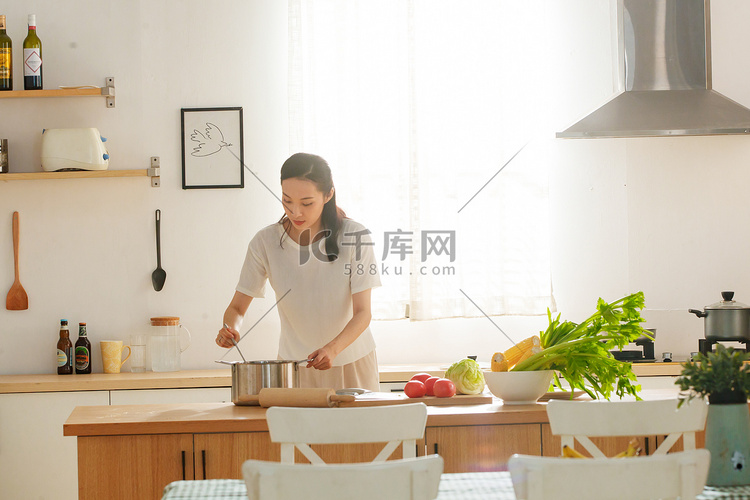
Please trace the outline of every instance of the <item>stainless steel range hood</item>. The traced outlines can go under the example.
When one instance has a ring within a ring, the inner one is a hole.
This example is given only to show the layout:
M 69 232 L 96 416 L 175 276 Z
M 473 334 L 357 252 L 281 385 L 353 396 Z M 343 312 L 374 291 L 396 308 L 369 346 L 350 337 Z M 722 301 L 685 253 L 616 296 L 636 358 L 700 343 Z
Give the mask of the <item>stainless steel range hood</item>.
M 621 92 L 605 104 L 565 130 L 556 134 L 557 138 L 592 138 L 740 134 L 750 134 L 750 110 L 712 89 L 710 47 L 710 0 L 613 0 L 618 49 L 616 74 Z

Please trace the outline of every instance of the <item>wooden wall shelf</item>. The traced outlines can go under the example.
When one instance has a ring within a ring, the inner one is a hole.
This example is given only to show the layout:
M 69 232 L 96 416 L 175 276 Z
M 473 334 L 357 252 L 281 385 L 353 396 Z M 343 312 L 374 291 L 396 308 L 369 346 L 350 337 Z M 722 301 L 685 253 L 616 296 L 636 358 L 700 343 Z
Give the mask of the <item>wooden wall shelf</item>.
M 149 169 L 132 169 L 130 170 L 113 170 L 91 171 L 67 171 L 45 172 L 15 173 L 10 173 L 0 174 L 0 180 L 8 181 L 13 180 L 38 180 L 61 179 L 92 178 L 117 177 L 138 177 L 140 176 L 149 177 Z
M 102 95 L 102 88 L 78 88 L 76 89 L 54 89 L 32 90 L 17 90 L 0 92 L 0 98 L 23 98 L 46 97 L 61 97 L 84 96 L 97 96 Z
M 106 77 L 104 87 L 73 87 L 53 89 L 31 90 L 22 90 L 4 91 L 0 92 L 0 99 L 5 98 L 29 98 L 52 97 L 69 97 L 92 96 L 100 96 L 106 98 L 106 106 L 110 108 L 115 107 L 115 90 L 113 77 Z

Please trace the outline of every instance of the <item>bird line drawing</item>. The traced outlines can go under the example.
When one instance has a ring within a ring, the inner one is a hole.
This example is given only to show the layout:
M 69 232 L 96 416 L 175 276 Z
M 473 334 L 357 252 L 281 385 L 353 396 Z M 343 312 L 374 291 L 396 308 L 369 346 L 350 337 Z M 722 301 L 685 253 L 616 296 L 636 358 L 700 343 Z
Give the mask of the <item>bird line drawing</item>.
M 223 134 L 219 127 L 212 123 L 206 121 L 205 126 L 205 132 L 203 133 L 196 129 L 191 133 L 190 137 L 191 141 L 198 143 L 191 152 L 191 156 L 198 157 L 206 157 L 218 153 L 222 148 L 232 146 L 232 144 L 225 142 Z

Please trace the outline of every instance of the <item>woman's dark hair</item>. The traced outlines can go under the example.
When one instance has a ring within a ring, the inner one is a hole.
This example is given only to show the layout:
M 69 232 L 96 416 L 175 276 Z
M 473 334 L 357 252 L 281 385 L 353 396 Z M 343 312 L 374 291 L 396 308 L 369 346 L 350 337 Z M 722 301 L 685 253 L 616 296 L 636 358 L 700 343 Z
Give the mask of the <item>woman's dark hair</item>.
M 296 153 L 287 159 L 281 167 L 281 181 L 292 178 L 298 178 L 313 182 L 319 191 L 326 195 L 332 190 L 333 186 L 332 174 L 328 163 L 320 156 L 304 153 Z M 324 205 L 321 216 L 322 229 L 325 235 L 325 249 L 329 262 L 338 259 L 339 250 L 337 241 L 342 219 L 346 217 L 344 211 L 337 207 L 335 189 L 331 199 Z M 279 221 L 285 227 L 285 234 L 289 232 L 291 223 L 285 213 Z

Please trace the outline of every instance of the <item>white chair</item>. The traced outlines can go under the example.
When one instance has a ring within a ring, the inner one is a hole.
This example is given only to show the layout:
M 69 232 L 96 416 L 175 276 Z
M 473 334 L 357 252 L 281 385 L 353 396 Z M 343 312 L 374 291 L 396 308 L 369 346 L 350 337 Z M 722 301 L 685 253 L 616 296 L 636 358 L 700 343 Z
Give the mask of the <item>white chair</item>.
M 706 449 L 695 450 L 652 456 L 614 459 L 608 458 L 579 459 L 569 458 L 555 458 L 515 455 L 510 458 L 508 466 L 510 471 L 517 500 L 620 500 L 693 499 L 702 492 L 708 473 L 710 454 Z
M 706 402 L 700 399 L 693 399 L 678 409 L 676 399 L 669 400 L 639 401 L 575 401 L 553 400 L 548 403 L 547 412 L 552 434 L 561 436 L 562 445 L 574 446 L 576 440 L 595 458 L 606 458 L 601 450 L 588 437 L 617 437 L 657 435 L 668 436 L 651 455 L 665 455 L 682 435 L 684 450 L 695 450 L 695 433 L 704 430 L 708 406 Z
M 625 498 L 637 500 L 676 498 L 683 500 L 692 498 L 701 493 L 707 479 L 710 454 L 706 449 L 695 450 L 695 433 L 704 429 L 708 405 L 702 400 L 695 399 L 678 409 L 676 399 L 651 401 L 596 401 L 588 402 L 553 400 L 548 403 L 547 410 L 552 434 L 561 436 L 561 445 L 573 447 L 577 440 L 594 458 L 588 459 L 555 458 L 514 455 L 509 461 L 509 468 L 518 500 L 564 500 L 583 499 L 612 500 Z M 628 437 L 666 434 L 665 440 L 649 457 L 609 458 L 591 441 L 590 437 Z M 682 435 L 685 451 L 666 454 Z
M 250 460 L 243 463 L 242 469 L 249 500 L 282 500 L 295 499 L 318 500 L 432 500 L 437 497 L 440 478 L 443 468 L 443 459 L 437 455 L 388 461 L 353 464 L 295 464 Z
M 281 443 L 281 463 L 294 463 L 294 452 L 295 446 L 313 464 L 325 463 L 308 445 L 320 444 L 387 443 L 372 462 L 383 462 L 402 444 L 402 458 L 412 458 L 416 456 L 416 440 L 423 438 L 427 416 L 427 406 L 423 403 L 353 408 L 318 408 L 272 407 L 267 410 L 266 415 L 271 441 Z

